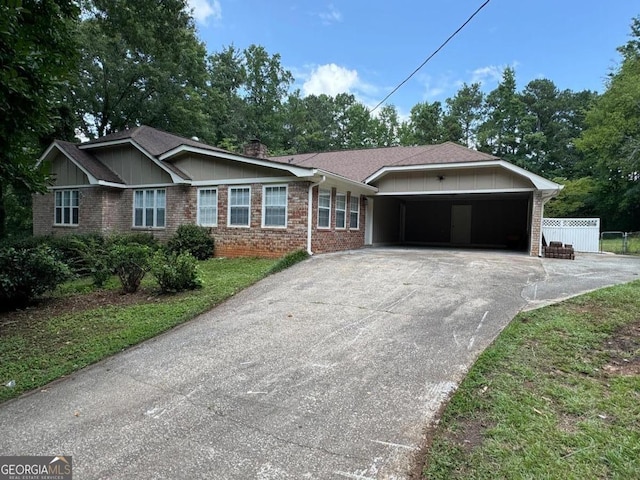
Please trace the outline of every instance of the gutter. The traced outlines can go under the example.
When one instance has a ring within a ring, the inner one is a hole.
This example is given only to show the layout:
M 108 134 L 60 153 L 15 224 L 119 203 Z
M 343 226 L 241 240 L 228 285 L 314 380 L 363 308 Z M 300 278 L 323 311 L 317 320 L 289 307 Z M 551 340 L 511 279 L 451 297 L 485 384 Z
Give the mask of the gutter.
M 312 216 L 313 212 L 312 205 L 312 192 L 313 188 L 321 184 L 326 181 L 326 177 L 324 174 L 319 182 L 310 185 L 308 191 L 308 213 L 307 236 L 307 252 L 309 255 L 313 255 L 312 248 L 311 249 L 312 241 Z

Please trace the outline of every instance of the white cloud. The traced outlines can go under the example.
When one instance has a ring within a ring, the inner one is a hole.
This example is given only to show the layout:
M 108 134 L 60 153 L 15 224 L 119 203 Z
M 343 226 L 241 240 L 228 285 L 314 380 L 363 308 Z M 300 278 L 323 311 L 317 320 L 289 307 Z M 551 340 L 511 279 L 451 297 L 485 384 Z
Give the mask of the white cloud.
M 210 16 L 214 20 L 221 20 L 222 16 L 222 9 L 219 0 L 187 0 L 188 5 L 192 12 L 194 19 L 199 23 L 206 25 Z
M 302 87 L 304 95 L 315 95 L 326 94 L 333 97 L 340 93 L 353 93 L 354 90 L 360 90 L 365 85 L 360 81 L 357 70 L 350 70 L 344 67 L 332 63 L 314 67 L 310 74 L 306 75 L 306 79 Z
M 479 83 L 483 84 L 487 82 L 496 83 L 500 81 L 504 68 L 503 66 L 488 65 L 490 66 L 481 67 L 476 69 L 471 72 L 471 83 Z
M 333 4 L 328 4 L 328 11 L 322 12 L 318 14 L 324 24 L 327 25 L 338 22 L 342 22 L 342 15 L 340 11 L 336 9 Z
M 471 78 L 470 83 L 479 83 L 486 87 L 489 84 L 497 84 L 501 81 L 504 70 L 510 65 L 491 65 L 477 68 L 471 72 Z M 515 61 L 509 66 L 514 69 L 518 66 L 519 62 Z

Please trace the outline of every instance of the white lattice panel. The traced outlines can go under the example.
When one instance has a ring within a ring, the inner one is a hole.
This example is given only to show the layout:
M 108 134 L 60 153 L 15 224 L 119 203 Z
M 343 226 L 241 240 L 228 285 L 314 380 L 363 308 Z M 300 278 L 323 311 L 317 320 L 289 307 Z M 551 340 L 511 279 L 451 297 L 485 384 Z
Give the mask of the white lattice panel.
M 599 252 L 599 248 L 600 218 L 544 218 L 542 224 L 542 229 L 546 242 L 557 241 L 573 245 L 575 251 L 582 252 Z

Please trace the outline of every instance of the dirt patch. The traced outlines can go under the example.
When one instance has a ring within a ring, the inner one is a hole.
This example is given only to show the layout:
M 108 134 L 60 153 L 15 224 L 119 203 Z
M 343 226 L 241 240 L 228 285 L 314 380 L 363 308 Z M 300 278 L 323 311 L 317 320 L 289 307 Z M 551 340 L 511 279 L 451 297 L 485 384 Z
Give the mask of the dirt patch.
M 609 362 L 601 369 L 608 375 L 631 376 L 640 376 L 640 320 L 626 325 L 614 332 L 611 337 L 607 339 L 604 346 L 610 357 Z
M 37 325 L 42 322 L 54 317 L 66 314 L 77 313 L 101 307 L 114 306 L 123 306 L 135 304 L 150 303 L 156 301 L 160 298 L 152 292 L 142 289 L 133 294 L 123 294 L 119 291 L 105 290 L 59 298 L 42 298 L 32 305 L 22 310 L 7 312 L 0 312 L 0 331 L 5 331 L 18 326 L 22 329 Z

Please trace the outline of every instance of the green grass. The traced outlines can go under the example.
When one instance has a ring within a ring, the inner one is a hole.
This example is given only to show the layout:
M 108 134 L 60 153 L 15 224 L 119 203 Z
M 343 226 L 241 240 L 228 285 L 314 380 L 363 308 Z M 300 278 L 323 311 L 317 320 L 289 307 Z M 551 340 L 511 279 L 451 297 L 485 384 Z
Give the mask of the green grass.
M 600 240 L 600 250 L 603 252 L 609 252 L 619 254 L 623 254 L 640 255 L 640 237 L 631 237 L 627 238 L 627 243 L 626 250 L 623 249 L 623 240 L 620 236 L 620 238 L 614 238 L 604 239 Z
M 173 295 L 155 295 L 152 290 L 154 282 L 150 274 L 145 277 L 142 287 L 149 289 L 149 296 L 144 303 L 130 305 L 101 307 L 39 320 L 8 323 L 0 332 L 0 402 L 16 396 L 26 391 L 44 386 L 49 382 L 154 336 L 175 326 L 191 319 L 267 275 L 277 262 L 273 260 L 257 259 L 212 259 L 199 263 L 199 272 L 203 282 L 203 288 Z M 69 282 L 56 291 L 54 296 L 60 297 L 85 294 L 92 290 L 90 280 L 82 279 Z M 116 289 L 120 286 L 114 276 L 104 288 Z M 16 385 L 13 389 L 1 385 L 15 379 Z
M 477 361 L 450 401 L 434 434 L 423 474 L 428 479 L 609 478 L 640 478 L 640 370 L 614 371 L 610 365 L 635 366 L 640 365 L 640 282 L 600 290 L 544 309 L 519 314 Z

